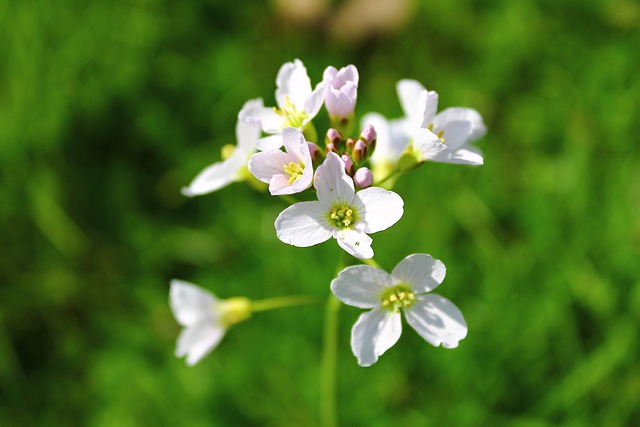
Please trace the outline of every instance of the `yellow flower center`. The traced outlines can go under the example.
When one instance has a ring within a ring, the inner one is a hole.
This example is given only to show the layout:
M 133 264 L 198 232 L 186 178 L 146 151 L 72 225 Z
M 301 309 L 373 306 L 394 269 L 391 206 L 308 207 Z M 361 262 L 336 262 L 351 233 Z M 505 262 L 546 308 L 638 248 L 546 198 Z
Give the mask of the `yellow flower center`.
M 347 228 L 354 224 L 357 220 L 356 215 L 354 211 L 351 207 L 347 206 L 339 206 L 334 208 L 330 211 L 329 216 L 330 220 L 333 221 L 334 225 L 339 228 Z
M 291 185 L 298 179 L 303 175 L 304 169 L 304 163 L 299 163 L 291 162 L 287 165 L 283 165 L 284 170 L 290 177 L 287 184 Z
M 446 143 L 446 139 L 444 138 L 443 137 L 444 132 L 445 131 L 441 130 L 434 134 L 436 134 L 436 135 L 441 141 L 444 145 Z M 432 132 L 433 132 L 434 125 L 433 124 L 429 124 L 426 128 Z
M 401 309 L 410 307 L 416 300 L 416 295 L 408 285 L 404 284 L 399 284 L 385 290 L 380 296 L 382 303 L 382 307 L 386 309 L 397 313 Z
M 305 111 L 298 111 L 294 104 L 290 100 L 290 99 L 287 95 L 285 98 L 285 106 L 279 109 L 273 106 L 274 112 L 282 117 L 284 122 L 283 127 L 287 127 L 288 126 L 296 128 L 301 128 L 305 120 L 308 116 Z

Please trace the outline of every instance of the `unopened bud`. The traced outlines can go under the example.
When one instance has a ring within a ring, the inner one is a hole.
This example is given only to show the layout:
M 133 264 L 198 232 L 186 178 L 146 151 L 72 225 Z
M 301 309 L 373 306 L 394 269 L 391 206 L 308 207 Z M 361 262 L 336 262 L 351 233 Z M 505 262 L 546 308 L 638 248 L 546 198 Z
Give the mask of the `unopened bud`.
M 364 141 L 367 145 L 369 145 L 373 143 L 377 138 L 377 134 L 374 127 L 371 125 L 367 125 L 362 131 L 360 135 L 360 140 Z
M 366 145 L 363 141 L 360 140 L 356 141 L 355 146 L 353 150 L 353 157 L 357 163 L 361 161 L 367 157 L 367 149 Z
M 356 142 L 356 140 L 350 137 L 346 140 L 346 148 L 348 152 L 352 152 L 355 146 Z
M 327 153 L 331 152 L 338 153 L 338 149 L 334 143 L 327 143 L 325 148 L 325 152 Z
M 363 188 L 367 188 L 371 186 L 373 182 L 373 174 L 369 169 L 365 167 L 360 167 L 355 173 L 353 177 L 354 182 L 358 187 Z
M 353 175 L 355 168 L 353 161 L 349 155 L 344 153 L 341 157 L 345 165 L 345 170 L 348 175 L 353 176 Z
M 320 159 L 321 155 L 320 149 L 319 148 L 315 143 L 311 142 L 307 142 L 307 143 L 312 161 L 313 162 L 315 162 Z
M 325 142 L 328 146 L 328 144 L 333 144 L 337 147 L 339 144 L 343 142 L 343 138 L 340 132 L 334 128 L 330 128 L 327 132 Z

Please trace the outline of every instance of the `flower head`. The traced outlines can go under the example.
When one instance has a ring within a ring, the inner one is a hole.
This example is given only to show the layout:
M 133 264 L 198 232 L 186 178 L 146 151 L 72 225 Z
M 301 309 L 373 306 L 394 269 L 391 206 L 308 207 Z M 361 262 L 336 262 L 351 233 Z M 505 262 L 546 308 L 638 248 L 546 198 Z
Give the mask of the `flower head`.
M 353 266 L 345 268 L 331 284 L 331 289 L 337 298 L 348 305 L 371 310 L 362 314 L 352 328 L 351 345 L 353 352 L 361 366 L 369 366 L 375 363 L 381 355 L 398 341 L 402 330 L 400 313 L 403 312 L 407 322 L 421 337 L 434 346 L 441 345 L 445 348 L 456 348 L 460 340 L 466 337 L 467 326 L 463 316 L 459 309 L 447 299 L 435 294 L 426 294 L 441 284 L 446 274 L 446 269 L 443 263 L 427 254 L 413 254 L 401 261 L 390 274 L 381 269 L 368 266 Z
M 267 108 L 263 107 L 254 109 L 243 115 L 243 119 L 251 123 L 257 124 L 266 133 L 271 135 L 259 140 L 256 144 L 257 148 L 261 150 L 276 149 L 281 147 L 283 142 L 280 134 L 285 127 L 293 127 L 303 131 L 306 125 L 315 117 L 322 106 L 324 93 L 324 83 L 319 83 L 313 91 L 305 66 L 298 58 L 292 62 L 286 62 L 280 69 L 277 75 L 275 96 L 278 107 Z
M 246 102 L 243 106 L 239 114 L 239 118 L 236 125 L 236 130 L 237 146 L 233 147 L 228 145 L 223 147 L 223 160 L 208 166 L 197 175 L 188 186 L 182 189 L 183 195 L 191 197 L 205 194 L 216 191 L 228 185 L 233 182 L 241 181 L 246 177 L 247 161 L 256 151 L 255 145 L 260 135 L 260 129 L 254 125 L 247 123 L 240 118 L 245 115 L 247 111 L 254 110 L 263 106 L 261 99 L 254 99 Z
M 175 353 L 177 357 L 186 356 L 187 365 L 192 366 L 213 350 L 219 343 L 223 337 L 228 327 L 248 318 L 251 314 L 250 303 L 248 299 L 240 297 L 223 300 L 219 300 L 211 293 L 193 284 L 178 280 L 172 280 L 170 291 L 170 305 L 174 316 L 179 324 L 184 327 L 178 337 Z
M 249 161 L 248 167 L 250 172 L 258 179 L 269 184 L 269 190 L 272 195 L 283 195 L 301 192 L 310 186 L 312 182 L 313 172 L 312 160 L 309 145 L 300 131 L 294 128 L 289 127 L 282 130 L 282 137 L 286 152 L 276 149 L 264 151 L 254 154 Z
M 296 203 L 283 211 L 276 220 L 275 225 L 278 238 L 285 243 L 300 247 L 309 247 L 325 241 L 332 237 L 336 239 L 340 247 L 357 258 L 370 258 L 374 255 L 371 246 L 372 240 L 367 234 L 386 229 L 397 222 L 403 214 L 403 199 L 395 193 L 375 187 L 371 187 L 356 193 L 353 181 L 346 173 L 343 160 L 335 153 L 329 152 L 325 161 L 316 171 L 314 185 L 317 191 L 318 201 Z
M 483 164 L 483 158 L 480 151 L 469 144 L 483 136 L 486 132 L 486 128 L 479 113 L 474 109 L 458 107 L 449 108 L 437 113 L 438 95 L 435 91 L 428 91 L 418 82 L 414 80 L 400 80 L 397 85 L 397 91 L 406 118 L 404 129 L 406 135 L 413 138 L 413 148 L 421 161 L 431 161 L 462 164 L 477 165 Z
M 323 81 L 325 84 L 325 105 L 329 113 L 332 118 L 347 118 L 353 114 L 357 98 L 357 92 L 359 76 L 355 65 L 349 65 L 338 70 L 332 66 L 327 67 L 324 72 Z

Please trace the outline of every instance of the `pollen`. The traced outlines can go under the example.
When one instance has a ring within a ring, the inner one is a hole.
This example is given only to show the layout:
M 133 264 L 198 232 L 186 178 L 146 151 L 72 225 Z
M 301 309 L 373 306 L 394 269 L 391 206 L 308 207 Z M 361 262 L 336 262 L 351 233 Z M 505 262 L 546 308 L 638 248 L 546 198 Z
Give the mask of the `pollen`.
M 339 206 L 332 209 L 329 214 L 330 219 L 332 220 L 336 227 L 341 228 L 347 228 L 351 226 L 356 221 L 354 212 L 352 208 L 348 206 Z
M 400 284 L 387 289 L 380 295 L 382 307 L 394 312 L 399 312 L 403 308 L 408 308 L 415 302 L 416 296 L 409 286 L 404 284 Z
M 443 144 L 447 143 L 446 142 L 446 140 L 443 136 L 445 131 L 441 130 L 436 133 L 435 133 L 442 143 Z M 429 124 L 427 127 L 427 129 L 433 132 L 434 125 L 433 124 Z
M 288 184 L 291 185 L 298 179 L 303 176 L 304 168 L 304 164 L 302 163 L 299 164 L 291 161 L 288 165 L 283 165 L 284 172 L 290 176 L 289 181 L 288 179 Z
M 290 100 L 289 96 L 285 96 L 285 105 L 280 109 L 273 107 L 275 113 L 279 115 L 283 118 L 284 122 L 283 127 L 291 126 L 289 127 L 299 128 L 303 126 L 304 121 L 308 116 L 305 111 L 298 111 L 295 105 Z

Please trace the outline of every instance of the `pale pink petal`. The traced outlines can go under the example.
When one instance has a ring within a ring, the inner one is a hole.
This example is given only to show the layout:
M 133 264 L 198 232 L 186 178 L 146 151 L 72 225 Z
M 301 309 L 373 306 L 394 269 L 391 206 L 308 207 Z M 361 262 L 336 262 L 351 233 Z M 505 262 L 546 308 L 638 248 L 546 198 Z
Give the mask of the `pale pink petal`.
M 313 91 L 307 98 L 304 102 L 303 108 L 307 115 L 307 117 L 304 122 L 305 124 L 315 117 L 318 113 L 322 106 L 324 101 L 325 86 L 323 82 L 320 82 Z
M 292 127 L 287 127 L 282 130 L 282 138 L 286 151 L 294 160 L 290 160 L 298 163 L 303 162 L 306 164 L 310 158 L 309 147 L 303 135 L 299 130 Z
M 284 166 L 289 164 L 292 160 L 291 156 L 286 153 L 276 149 L 277 150 L 271 150 L 259 152 L 253 155 L 248 162 L 248 166 L 249 172 L 255 176 L 259 180 L 266 183 L 270 182 L 274 175 L 278 175 L 285 174 Z
M 431 255 L 425 254 L 412 254 L 403 259 L 394 269 L 391 274 L 394 280 L 394 284 L 404 283 L 410 286 L 415 293 L 425 293 L 431 291 L 441 284 L 445 277 L 446 273 L 446 266 L 439 260 L 434 259 Z
M 197 323 L 204 320 L 215 320 L 215 316 L 214 309 L 218 301 L 214 295 L 208 291 L 200 287 L 185 281 L 175 279 L 170 282 L 170 306 L 173 314 L 179 324 L 186 327 Z
M 282 135 L 278 133 L 278 134 L 267 136 L 259 139 L 256 143 L 256 148 L 261 151 L 276 150 L 283 146 Z
M 317 168 L 315 175 L 314 186 L 316 188 L 319 201 L 326 207 L 330 208 L 336 204 L 340 204 L 349 205 L 354 197 L 355 191 L 354 185 L 352 179 L 346 174 L 343 160 L 335 153 L 329 152 L 323 164 Z
M 239 113 L 236 128 L 236 132 L 237 148 L 242 150 L 249 155 L 256 151 L 255 145 L 261 134 L 261 123 L 246 118 L 253 112 L 263 108 L 263 102 L 261 98 L 246 101 Z
M 401 318 L 400 314 L 387 310 L 374 309 L 370 311 L 362 314 L 352 328 L 351 343 L 352 350 L 358 361 L 358 364 L 362 366 L 370 366 L 376 362 L 379 356 L 383 354 L 398 341 L 402 331 Z
M 413 144 L 414 148 L 418 153 L 422 161 L 432 160 L 434 158 L 440 153 L 448 149 L 446 145 L 431 131 L 423 128 L 418 130 L 416 133 Z
M 312 93 L 311 84 L 306 68 L 299 59 L 295 59 L 294 62 L 290 62 L 283 64 L 278 73 L 276 80 L 277 89 L 275 95 L 279 108 L 286 106 L 286 98 L 288 97 L 291 103 L 299 110 L 305 109 L 305 103 Z
M 403 216 L 403 200 L 397 193 L 377 187 L 371 187 L 360 191 L 354 197 L 353 205 L 356 209 L 358 217 L 358 222 L 364 224 L 364 233 L 374 233 L 388 228 L 397 222 Z
M 356 258 L 365 259 L 369 259 L 373 257 L 374 253 L 373 249 L 371 248 L 372 240 L 368 235 L 360 231 L 353 229 L 347 228 L 338 231 L 334 231 L 334 235 L 340 247 L 344 249 L 348 253 Z
M 186 361 L 187 365 L 192 366 L 213 350 L 218 345 L 225 333 L 225 329 L 220 325 L 204 322 L 185 328 L 178 336 L 175 355 L 178 357 L 187 356 Z
M 271 195 L 288 195 L 293 194 L 300 191 L 295 191 L 294 187 L 288 183 L 290 178 L 288 174 L 280 174 L 273 176 L 269 183 L 269 190 Z
M 319 202 L 313 201 L 311 202 L 303 202 L 297 203 L 285 209 L 278 217 L 275 222 L 275 226 L 278 238 L 285 243 L 295 246 L 302 247 L 306 247 L 315 245 L 325 241 L 332 237 L 332 229 L 328 223 L 326 211 Z
M 208 166 L 197 175 L 187 187 L 182 188 L 182 194 L 189 197 L 210 193 L 218 190 L 234 182 L 242 180 L 241 172 L 247 165 L 246 153 L 241 150 L 236 149 L 230 158 L 225 160 Z
M 467 336 L 467 325 L 462 314 L 458 308 L 447 299 L 435 294 L 419 295 L 416 301 L 408 308 L 404 310 L 406 319 L 409 325 L 413 327 L 419 335 L 432 345 L 437 346 L 441 345 L 445 348 L 454 348 L 458 346 L 458 342 Z
M 247 123 L 255 126 L 259 126 L 265 133 L 279 133 L 285 123 L 285 121 L 282 116 L 276 113 L 272 107 L 255 107 L 241 113 L 242 120 Z
M 341 271 L 335 279 L 331 283 L 331 289 L 335 296 L 345 304 L 365 309 L 372 308 L 379 306 L 381 302 L 379 295 L 386 289 L 393 285 L 391 276 L 383 270 L 368 266 L 358 265 L 360 266 L 350 266 Z

